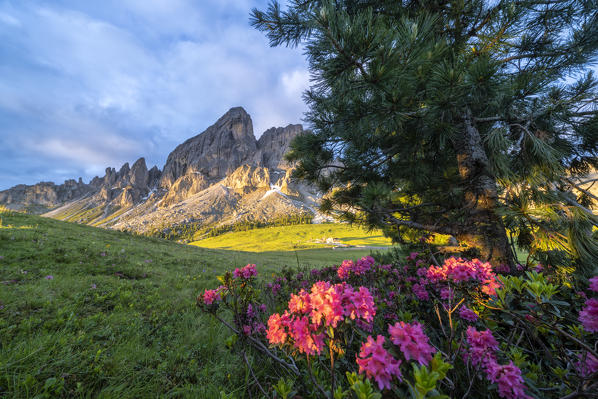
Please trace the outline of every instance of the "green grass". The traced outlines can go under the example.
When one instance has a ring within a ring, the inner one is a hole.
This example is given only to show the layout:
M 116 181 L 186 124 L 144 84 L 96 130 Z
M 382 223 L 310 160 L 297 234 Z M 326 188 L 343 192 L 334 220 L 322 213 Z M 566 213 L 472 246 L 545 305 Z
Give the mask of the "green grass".
M 379 247 L 386 247 L 391 245 L 391 241 L 383 235 L 381 231 L 377 230 L 369 232 L 359 227 L 346 224 L 305 224 L 267 227 L 237 232 L 232 232 L 190 243 L 193 245 L 205 248 L 215 248 L 254 252 L 275 251 L 287 251 L 322 248 L 330 248 L 330 244 L 316 242 L 316 240 L 326 241 L 327 238 L 334 238 L 343 244 L 354 246 Z
M 225 271 L 249 263 L 256 263 L 263 277 L 285 265 L 318 266 L 337 264 L 343 259 L 363 256 L 370 251 L 320 249 L 256 253 L 204 249 L 153 238 L 137 237 L 124 233 L 0 210 L 0 397 L 21 398 L 88 397 L 111 398 L 187 397 L 192 398 L 218 398 L 220 390 L 243 397 L 243 386 L 246 376 L 238 356 L 225 349 L 222 340 L 231 334 L 195 307 L 195 298 L 203 289 L 218 286 L 216 277 Z

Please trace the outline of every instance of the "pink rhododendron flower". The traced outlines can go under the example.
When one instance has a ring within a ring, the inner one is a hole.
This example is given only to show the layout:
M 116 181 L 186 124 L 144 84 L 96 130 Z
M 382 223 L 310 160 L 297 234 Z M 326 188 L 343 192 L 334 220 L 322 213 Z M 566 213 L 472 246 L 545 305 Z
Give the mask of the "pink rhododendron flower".
M 350 260 L 344 260 L 337 270 L 338 275 L 341 280 L 345 280 L 352 274 L 357 275 L 361 275 L 365 273 L 371 269 L 375 262 L 374 258 L 370 256 L 363 257 L 355 263 Z
M 476 322 L 478 320 L 479 316 L 474 312 L 472 310 L 465 306 L 461 306 L 459 309 L 459 317 L 464 320 L 472 322 Z
M 343 303 L 347 305 L 344 306 L 344 315 L 353 320 L 357 318 L 361 319 L 369 323 L 373 321 L 373 317 L 377 311 L 374 302 L 373 297 L 368 289 L 364 287 L 360 287 L 358 291 L 354 291 L 350 289 L 345 290 Z
M 592 354 L 588 352 L 580 353 L 578 356 L 579 362 L 575 363 L 575 367 L 579 373 L 583 377 L 587 377 L 598 371 L 598 359 Z
M 427 300 L 429 299 L 429 295 L 427 291 L 422 285 L 418 284 L 414 284 L 411 289 L 418 299 L 423 300 Z
M 474 327 L 469 326 L 466 332 L 466 338 L 471 350 L 465 355 L 465 359 L 469 359 L 474 366 L 480 363 L 484 364 L 491 360 L 495 360 L 495 353 L 498 349 L 498 343 L 489 329 L 484 331 L 477 331 Z
M 266 336 L 270 343 L 276 345 L 280 345 L 285 343 L 288 335 L 287 329 L 290 324 L 290 320 L 288 312 L 284 311 L 286 312 L 282 315 L 275 313 L 270 316 L 267 323 L 268 327 Z
M 221 296 L 218 290 L 210 290 L 206 289 L 203 295 L 203 300 L 206 305 L 210 305 L 217 301 L 221 300 Z
M 592 277 L 594 278 L 589 279 L 589 290 L 596 292 L 598 292 L 598 276 Z
M 301 290 L 298 295 L 291 294 L 291 298 L 288 303 L 289 310 L 294 313 L 309 313 L 311 310 L 310 297 L 308 293 L 303 290 Z
M 420 365 L 427 365 L 432 358 L 432 353 L 435 352 L 434 348 L 429 345 L 428 338 L 423 331 L 421 324 L 417 323 L 418 322 L 406 323 L 401 321 L 394 324 L 394 326 L 389 326 L 388 331 L 390 335 L 390 340 L 401 349 L 404 355 L 406 360 L 414 359 L 420 363 Z
M 493 360 L 486 363 L 486 371 L 488 379 L 492 382 L 497 384 L 498 386 L 499 395 L 503 398 L 508 399 L 526 399 L 531 397 L 525 394 L 524 388 L 525 388 L 523 379 L 521 375 L 521 370 L 511 362 L 506 365 L 500 365 Z
M 433 283 L 445 282 L 449 281 L 455 283 L 471 281 L 478 281 L 482 286 L 482 291 L 489 295 L 495 295 L 495 290 L 500 287 L 495 274 L 492 270 L 492 266 L 488 263 L 475 259 L 468 261 L 458 258 L 451 257 L 445 260 L 444 264 L 440 267 L 436 266 L 430 266 L 426 273 L 426 278 Z
M 338 277 L 342 280 L 346 280 L 349 276 L 350 271 L 353 269 L 353 261 L 349 260 L 344 260 L 337 270 Z
M 584 308 L 580 311 L 579 316 L 579 320 L 582 324 L 585 330 L 592 332 L 598 332 L 598 298 L 592 298 L 587 300 L 586 300 Z
M 233 273 L 234 278 L 241 278 L 248 279 L 252 277 L 257 275 L 256 265 L 254 264 L 249 264 L 244 267 L 240 269 L 236 268 Z
M 396 359 L 387 351 L 383 347 L 385 340 L 384 336 L 378 335 L 375 341 L 371 336 L 367 336 L 367 341 L 362 344 L 359 355 L 356 357 L 356 361 L 359 366 L 359 373 L 365 373 L 368 378 L 374 378 L 377 383 L 380 390 L 385 389 L 390 389 L 392 377 L 396 376 L 399 380 L 403 379 L 399 368 L 401 361 Z
M 440 289 L 440 295 L 441 299 L 446 300 L 452 301 L 454 298 L 454 290 L 448 287 L 447 287 Z
M 289 329 L 289 334 L 294 341 L 294 346 L 298 349 L 300 353 L 304 353 L 308 355 L 312 355 L 316 353 L 320 354 L 323 347 L 324 346 L 322 334 L 312 334 L 312 327 L 307 316 L 294 318 Z

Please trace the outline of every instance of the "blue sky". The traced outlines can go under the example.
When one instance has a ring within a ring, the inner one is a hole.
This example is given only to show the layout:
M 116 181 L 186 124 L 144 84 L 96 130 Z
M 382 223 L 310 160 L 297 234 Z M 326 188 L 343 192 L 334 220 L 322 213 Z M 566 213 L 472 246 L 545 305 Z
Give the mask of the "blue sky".
M 125 161 L 131 163 L 141 156 L 145 157 L 149 168 L 155 164 L 162 167 L 169 152 L 186 139 L 201 132 L 231 107 L 241 105 L 251 114 L 256 137 L 269 127 L 300 123 L 306 108 L 300 96 L 310 82 L 306 62 L 300 49 L 271 48 L 263 34 L 251 28 L 248 22 L 251 7 L 265 8 L 267 0 L 54 0 L 50 1 L 0 0 L 0 154 L 0 190 L 22 183 L 31 184 L 41 181 L 61 181 L 81 176 L 86 181 L 97 175 L 103 175 L 107 166 L 119 168 Z

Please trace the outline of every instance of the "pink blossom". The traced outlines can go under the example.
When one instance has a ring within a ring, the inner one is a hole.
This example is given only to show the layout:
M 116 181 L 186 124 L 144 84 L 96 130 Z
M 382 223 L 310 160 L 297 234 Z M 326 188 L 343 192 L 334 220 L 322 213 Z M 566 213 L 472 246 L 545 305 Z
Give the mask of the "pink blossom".
M 472 322 L 476 322 L 478 320 L 479 316 L 474 312 L 472 310 L 465 306 L 461 306 L 459 309 L 459 317 L 464 320 Z
M 304 353 L 308 355 L 312 355 L 316 353 L 320 354 L 324 344 L 322 335 L 313 335 L 308 317 L 304 316 L 294 318 L 289 329 L 289 334 L 294 341 L 294 346 L 298 349 L 300 353 Z
M 344 260 L 337 270 L 338 277 L 342 280 L 346 280 L 351 274 L 356 275 L 361 275 L 365 273 L 371 269 L 375 262 L 374 258 L 370 256 L 363 257 L 355 263 L 350 260 Z
M 287 311 L 282 315 L 275 313 L 270 316 L 267 323 L 268 327 L 267 332 L 267 338 L 270 344 L 276 345 L 280 345 L 285 343 L 288 335 L 287 329 L 290 324 L 289 315 Z
M 432 353 L 435 352 L 434 348 L 429 345 L 428 338 L 423 331 L 422 325 L 416 322 L 406 323 L 401 321 L 394 324 L 394 326 L 389 326 L 388 331 L 390 335 L 390 339 L 395 345 L 399 346 L 404 355 L 406 360 L 415 359 L 422 365 L 427 365 L 432 358 Z
M 422 285 L 418 284 L 414 284 L 411 289 L 418 299 L 423 300 L 427 300 L 429 299 L 429 295 L 427 291 Z
M 301 290 L 298 295 L 291 294 L 291 298 L 288 303 L 289 310 L 293 313 L 310 313 L 311 309 L 310 298 L 309 294 L 303 290 Z
M 360 287 L 358 291 L 354 291 L 351 289 L 346 289 L 344 292 L 344 299 L 343 304 L 345 304 L 344 309 L 344 315 L 347 316 L 353 320 L 357 318 L 361 319 L 369 323 L 373 321 L 373 317 L 376 313 L 376 307 L 374 303 L 373 297 L 370 292 L 366 287 Z
M 578 354 L 579 361 L 574 364 L 579 374 L 583 377 L 587 377 L 598 371 L 598 360 L 593 354 L 586 352 Z
M 218 290 L 205 290 L 204 294 L 203 295 L 203 300 L 206 305 L 210 305 L 214 303 L 215 301 L 219 301 L 221 300 L 221 296 Z
M 440 290 L 440 295 L 441 299 L 446 300 L 452 301 L 454 298 L 454 290 L 453 290 L 449 287 L 445 287 Z
M 588 289 L 595 292 L 598 292 L 598 276 L 596 276 L 590 279 L 589 280 L 590 283 Z
M 465 358 L 470 360 L 474 366 L 480 363 L 484 364 L 491 360 L 495 360 L 495 353 L 498 349 L 498 343 L 489 329 L 484 331 L 477 331 L 474 327 L 469 326 L 466 332 L 466 338 L 470 348 L 469 353 L 465 355 Z
M 521 375 L 521 370 L 511 362 L 506 365 L 499 365 L 496 361 L 492 360 L 486 363 L 486 371 L 488 380 L 498 385 L 499 396 L 506 399 L 525 399 L 532 398 L 525 393 L 524 388 L 525 388 L 523 379 Z
M 598 298 L 592 298 L 585 301 L 585 306 L 579 314 L 579 320 L 582 324 L 585 330 L 592 332 L 598 332 Z
M 234 269 L 233 275 L 235 278 L 239 278 L 248 279 L 252 277 L 257 275 L 256 265 L 254 264 L 249 264 L 240 269 L 238 268 Z
M 367 336 L 367 341 L 362 344 L 359 355 L 356 357 L 356 361 L 359 366 L 359 373 L 365 373 L 368 378 L 374 378 L 377 383 L 380 390 L 385 389 L 390 389 L 392 377 L 395 376 L 400 380 L 402 379 L 400 368 L 401 361 L 396 359 L 387 351 L 383 347 L 385 340 L 384 336 L 378 335 L 375 341 L 371 336 Z

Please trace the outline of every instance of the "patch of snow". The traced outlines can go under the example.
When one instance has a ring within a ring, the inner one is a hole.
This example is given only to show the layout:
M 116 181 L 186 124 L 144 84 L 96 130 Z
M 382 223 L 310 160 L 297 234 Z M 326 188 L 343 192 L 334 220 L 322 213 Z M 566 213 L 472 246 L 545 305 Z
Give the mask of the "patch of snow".
M 260 200 L 262 200 L 272 194 L 277 193 L 285 198 L 287 198 L 289 197 L 285 194 L 281 192 L 281 187 L 276 185 L 270 184 L 270 190 L 269 190 L 264 194 Z

